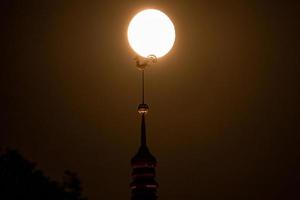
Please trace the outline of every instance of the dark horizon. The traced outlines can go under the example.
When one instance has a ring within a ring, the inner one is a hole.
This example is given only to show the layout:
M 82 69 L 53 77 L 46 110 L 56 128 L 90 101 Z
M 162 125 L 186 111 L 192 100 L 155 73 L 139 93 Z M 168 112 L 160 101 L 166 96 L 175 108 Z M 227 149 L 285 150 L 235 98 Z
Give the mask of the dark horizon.
M 140 121 L 136 108 L 140 101 L 140 75 L 135 66 L 134 55 L 127 42 L 126 32 L 129 21 L 134 14 L 144 8 L 156 8 L 165 12 L 173 20 L 176 31 L 176 42 L 171 52 L 146 71 L 146 100 L 151 108 L 147 117 L 147 142 L 157 159 L 158 200 L 239 199 L 300 199 L 299 106 L 300 99 L 299 82 L 299 4 L 292 1 L 181 1 L 66 1 L 2 0 L 0 4 L 1 26 L 1 57 L 2 69 L 0 81 L 2 110 L 0 147 L 16 148 L 28 159 L 35 161 L 46 174 L 59 180 L 64 170 L 70 169 L 78 173 L 83 183 L 84 195 L 90 199 L 130 199 L 130 160 L 139 147 Z

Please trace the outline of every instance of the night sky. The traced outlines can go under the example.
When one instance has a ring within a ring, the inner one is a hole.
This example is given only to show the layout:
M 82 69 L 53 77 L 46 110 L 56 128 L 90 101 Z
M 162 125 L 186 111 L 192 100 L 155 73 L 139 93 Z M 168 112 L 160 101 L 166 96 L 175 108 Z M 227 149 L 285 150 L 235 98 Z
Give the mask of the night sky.
M 83 182 L 84 194 L 92 199 L 130 200 L 130 160 L 139 147 L 140 120 L 137 111 L 137 106 L 140 102 L 140 74 L 135 66 L 134 55 L 127 42 L 127 28 L 129 21 L 135 13 L 145 8 L 156 8 L 165 12 L 173 20 L 176 30 L 176 42 L 171 52 L 146 71 L 146 102 L 151 107 L 147 119 L 148 143 L 152 152 L 158 160 L 159 200 L 215 200 L 220 199 L 243 200 L 289 200 L 300 199 L 300 158 L 299 115 L 300 111 L 299 68 L 299 29 L 300 25 L 299 4 L 286 1 L 249 0 L 241 1 L 208 0 L 194 1 L 148 1 L 136 0 L 112 1 L 10 0 L 0 0 L 1 71 L 0 76 L 1 112 L 0 146 L 16 148 L 27 158 L 36 162 L 47 175 L 59 180 L 65 169 L 77 171 Z

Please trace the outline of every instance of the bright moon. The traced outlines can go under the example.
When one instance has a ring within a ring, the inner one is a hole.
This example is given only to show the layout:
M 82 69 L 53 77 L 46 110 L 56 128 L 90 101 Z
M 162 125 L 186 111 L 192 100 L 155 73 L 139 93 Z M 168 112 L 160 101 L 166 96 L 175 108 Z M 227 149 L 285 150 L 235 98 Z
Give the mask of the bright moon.
M 140 12 L 135 15 L 129 23 L 128 30 L 127 34 L 129 43 L 132 49 L 138 54 L 143 57 L 147 57 L 150 55 L 154 55 L 158 58 L 163 56 L 167 54 L 171 49 L 175 41 L 175 29 L 173 24 L 169 17 L 161 11 L 154 9 L 148 9 Z

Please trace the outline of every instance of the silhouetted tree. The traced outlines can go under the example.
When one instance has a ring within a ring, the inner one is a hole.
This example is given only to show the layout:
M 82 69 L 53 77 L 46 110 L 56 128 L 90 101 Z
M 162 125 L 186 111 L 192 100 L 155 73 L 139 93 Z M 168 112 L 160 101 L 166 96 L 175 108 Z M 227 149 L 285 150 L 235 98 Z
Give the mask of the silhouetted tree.
M 18 199 L 27 200 L 86 200 L 82 196 L 82 191 L 81 182 L 76 173 L 68 171 L 65 172 L 64 177 L 63 184 L 56 181 L 52 181 L 49 177 L 45 176 L 41 170 L 36 169 L 36 164 L 25 159 L 15 150 L 6 150 L 2 153 L 0 153 L 0 200 L 14 200 Z

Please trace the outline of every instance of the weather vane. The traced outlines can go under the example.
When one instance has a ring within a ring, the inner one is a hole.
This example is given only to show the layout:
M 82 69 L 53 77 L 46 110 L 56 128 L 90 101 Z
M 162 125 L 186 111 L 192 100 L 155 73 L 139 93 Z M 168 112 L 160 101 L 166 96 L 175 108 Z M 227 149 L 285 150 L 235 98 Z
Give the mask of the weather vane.
M 133 180 L 130 185 L 132 192 L 132 200 L 153 200 L 157 199 L 157 192 L 158 184 L 155 180 L 155 175 L 156 159 L 150 152 L 147 146 L 146 139 L 146 135 L 145 114 L 148 114 L 149 107 L 145 102 L 145 82 L 144 77 L 146 67 L 147 68 L 152 64 L 156 63 L 157 59 L 167 54 L 171 49 L 175 41 L 175 29 L 173 24 L 169 17 L 161 11 L 154 9 L 148 9 L 140 12 L 135 15 L 130 22 L 128 28 L 128 40 L 131 47 L 138 55 L 135 58 L 137 68 L 141 71 L 142 79 L 142 101 L 138 107 L 138 113 L 142 116 L 141 127 L 141 145 L 136 155 L 132 158 L 131 163 L 133 168 L 132 175 Z

